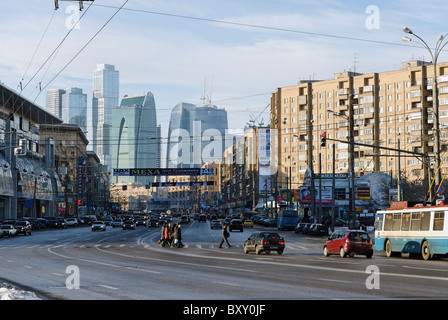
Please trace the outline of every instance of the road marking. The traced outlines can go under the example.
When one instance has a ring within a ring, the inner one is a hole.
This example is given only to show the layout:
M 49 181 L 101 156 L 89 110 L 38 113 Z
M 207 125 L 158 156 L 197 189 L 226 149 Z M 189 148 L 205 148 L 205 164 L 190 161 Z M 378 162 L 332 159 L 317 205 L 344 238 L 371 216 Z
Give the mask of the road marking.
M 346 283 L 351 283 L 350 281 L 346 281 L 333 279 L 321 278 L 316 279 L 318 280 L 328 282 Z
M 32 269 L 32 267 L 30 266 L 25 265 L 24 267 L 28 269 Z
M 101 287 L 108 289 L 114 290 L 118 290 L 118 288 L 110 286 L 104 285 L 98 285 Z
M 223 282 L 219 281 L 214 281 L 211 283 L 220 284 L 231 286 L 235 286 L 239 287 L 240 285 L 232 283 Z
M 58 273 L 51 273 L 52 275 L 64 277 L 65 275 Z

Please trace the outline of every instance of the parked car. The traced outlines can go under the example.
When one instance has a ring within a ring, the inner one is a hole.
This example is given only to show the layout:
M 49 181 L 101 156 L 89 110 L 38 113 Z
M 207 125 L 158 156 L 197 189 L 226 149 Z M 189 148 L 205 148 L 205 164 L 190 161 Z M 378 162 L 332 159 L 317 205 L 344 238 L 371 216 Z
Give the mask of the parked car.
M 328 236 L 328 227 L 325 226 L 321 224 L 313 224 L 308 233 L 311 235 L 322 236 Z
M 258 233 L 253 233 L 250 237 L 246 239 L 243 248 L 245 255 L 251 251 L 255 251 L 256 254 L 260 254 L 262 252 L 268 254 L 272 251 L 276 251 L 280 256 L 283 252 L 285 247 L 285 240 L 278 233 L 266 232 L 256 232 Z
M 28 221 L 24 220 L 17 220 L 13 225 L 17 232 L 26 236 L 26 235 L 30 235 L 32 234 L 31 229 L 31 225 Z
M 126 220 L 124 221 L 122 226 L 123 230 L 130 229 L 136 230 L 135 229 L 135 224 L 133 220 Z
M 244 226 L 244 228 L 249 228 L 247 227 L 252 228 L 253 228 L 253 221 L 249 219 L 246 219 L 243 224 Z
M 216 219 L 217 220 L 212 220 L 210 224 L 212 230 L 213 229 L 222 229 L 222 226 L 221 221 Z
M 267 227 L 277 227 L 277 219 L 274 219 L 270 218 L 268 219 L 264 219 L 262 224 Z
M 238 219 L 234 219 L 230 221 L 229 228 L 229 232 L 235 230 L 240 230 L 242 233 L 244 229 L 244 226 L 242 220 Z
M 302 233 L 304 234 L 308 234 L 310 227 L 311 229 L 312 223 L 307 223 L 303 228 Z
M 92 231 L 100 230 L 101 231 L 106 231 L 106 226 L 104 222 L 105 221 L 103 221 L 98 220 L 93 222 L 91 227 Z
M 348 255 L 352 257 L 356 254 L 366 255 L 367 258 L 371 258 L 373 254 L 373 249 L 372 242 L 367 232 L 358 230 L 346 230 L 342 231 L 338 231 L 334 232 L 328 240 L 323 247 L 324 255 L 328 256 L 332 254 L 338 254 L 342 257 L 346 257 Z
M 306 223 L 301 222 L 303 223 L 298 223 L 296 227 L 295 228 L 295 233 L 299 233 L 303 232 L 303 230 L 306 225 Z
M 67 218 L 68 219 L 65 219 L 67 227 L 68 226 L 79 226 L 79 221 L 75 218 Z
M 2 234 L 0 236 L 5 236 L 12 237 L 17 236 L 17 231 L 13 225 L 11 224 L 2 224 L 1 227 Z

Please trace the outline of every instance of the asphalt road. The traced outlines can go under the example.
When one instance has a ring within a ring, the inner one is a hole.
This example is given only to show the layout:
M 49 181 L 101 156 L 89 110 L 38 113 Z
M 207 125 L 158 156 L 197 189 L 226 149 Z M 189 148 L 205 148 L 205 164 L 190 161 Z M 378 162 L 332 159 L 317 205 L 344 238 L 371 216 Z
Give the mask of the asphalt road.
M 284 255 L 243 253 L 243 242 L 253 231 L 264 228 L 256 226 L 243 232 L 232 232 L 229 241 L 232 248 L 218 248 L 221 237 L 221 230 L 211 230 L 209 222 L 194 222 L 183 226 L 184 248 L 158 247 L 157 242 L 160 236 L 160 228 L 139 227 L 135 230 L 108 227 L 105 232 L 92 232 L 89 227 L 77 227 L 64 230 L 50 230 L 33 232 L 32 236 L 22 236 L 0 239 L 0 277 L 61 299 L 96 300 L 146 299 L 187 300 L 307 299 L 448 299 L 448 259 L 426 261 L 414 258 L 387 258 L 377 251 L 371 259 L 360 256 L 341 258 L 337 256 L 323 257 L 322 246 L 327 238 L 306 236 L 289 231 L 279 232 L 287 239 Z

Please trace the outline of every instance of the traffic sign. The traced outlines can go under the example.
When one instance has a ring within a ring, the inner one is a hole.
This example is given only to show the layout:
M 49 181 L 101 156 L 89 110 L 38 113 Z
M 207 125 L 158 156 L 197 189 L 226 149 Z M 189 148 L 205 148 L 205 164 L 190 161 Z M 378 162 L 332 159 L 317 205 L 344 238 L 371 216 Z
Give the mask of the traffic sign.
M 444 193 L 444 189 L 443 185 L 440 185 L 440 188 L 439 185 L 436 185 L 434 190 L 437 194 L 441 194 Z

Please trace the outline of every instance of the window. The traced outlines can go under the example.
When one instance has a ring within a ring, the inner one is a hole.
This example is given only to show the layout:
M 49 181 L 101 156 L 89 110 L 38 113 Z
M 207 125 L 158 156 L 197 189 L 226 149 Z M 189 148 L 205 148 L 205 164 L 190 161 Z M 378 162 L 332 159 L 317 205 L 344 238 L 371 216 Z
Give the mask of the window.
M 413 231 L 419 231 L 420 229 L 420 213 L 412 213 L 411 216 L 411 226 L 410 230 Z
M 399 213 L 397 214 L 393 214 L 392 229 L 392 231 L 399 231 L 401 226 L 401 214 Z
M 391 231 L 392 229 L 392 216 L 394 215 L 390 214 L 386 214 L 384 226 L 384 231 Z
M 401 229 L 403 231 L 409 231 L 410 223 L 410 213 L 404 213 L 402 214 Z
M 430 226 L 430 222 L 431 212 L 423 212 L 421 213 L 421 217 L 420 230 L 423 231 L 428 231 Z
M 434 215 L 433 230 L 436 231 L 441 231 L 443 230 L 444 220 L 444 212 L 435 212 Z
M 379 231 L 381 231 L 383 226 L 383 215 L 381 214 L 380 213 L 377 217 L 377 219 L 375 225 L 375 229 Z

